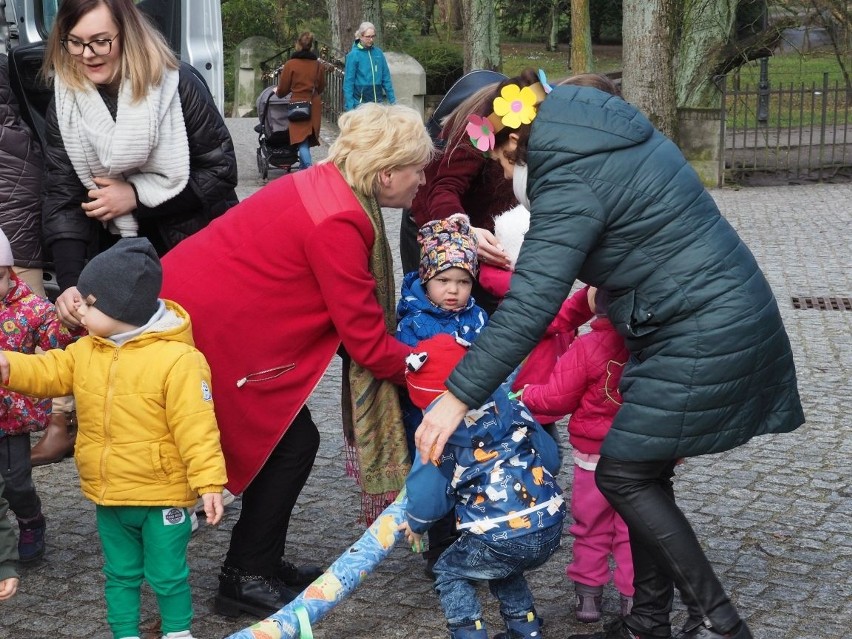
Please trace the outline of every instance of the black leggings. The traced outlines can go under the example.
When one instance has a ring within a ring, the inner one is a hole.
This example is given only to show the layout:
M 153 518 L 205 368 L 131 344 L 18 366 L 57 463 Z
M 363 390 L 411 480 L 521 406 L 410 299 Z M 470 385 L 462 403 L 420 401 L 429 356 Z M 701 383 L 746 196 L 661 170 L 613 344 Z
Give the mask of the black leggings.
M 320 442 L 319 432 L 306 405 L 300 411 L 258 474 L 243 493 L 240 517 L 233 529 L 228 552 L 225 561 L 226 566 L 237 568 L 248 574 L 269 577 L 274 575 L 284 554 L 290 517 L 298 497 L 310 474 Z
M 675 585 L 678 589 L 693 621 L 706 617 L 717 632 L 724 633 L 736 627 L 740 619 L 706 557 L 690 524 L 675 502 L 672 480 L 676 461 L 630 462 L 601 457 L 595 474 L 597 486 L 628 526 L 635 575 L 634 580 L 635 591 L 632 611 L 626 620 L 627 626 L 644 636 L 666 638 L 671 637 L 670 613 Z

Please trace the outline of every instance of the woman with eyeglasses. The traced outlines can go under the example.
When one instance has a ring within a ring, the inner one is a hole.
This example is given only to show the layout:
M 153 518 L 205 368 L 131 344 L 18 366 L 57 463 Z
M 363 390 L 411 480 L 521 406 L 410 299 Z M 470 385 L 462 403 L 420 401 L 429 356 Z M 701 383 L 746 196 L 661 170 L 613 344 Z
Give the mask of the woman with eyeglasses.
M 365 102 L 386 102 L 394 105 L 396 101 L 389 69 L 383 51 L 374 44 L 376 36 L 376 29 L 372 22 L 362 22 L 356 32 L 356 39 L 351 50 L 347 55 L 346 60 L 343 90 L 344 94 L 344 110 L 348 111 Z
M 67 0 L 61 3 L 46 48 L 42 74 L 54 82 L 54 97 L 47 111 L 43 211 L 43 240 L 52 253 L 60 292 L 56 308 L 67 325 L 79 325 L 77 279 L 87 259 L 109 247 L 121 237 L 148 237 L 160 256 L 236 204 L 237 165 L 232 139 L 206 86 L 190 67 L 179 62 L 160 33 L 135 6 L 132 0 Z

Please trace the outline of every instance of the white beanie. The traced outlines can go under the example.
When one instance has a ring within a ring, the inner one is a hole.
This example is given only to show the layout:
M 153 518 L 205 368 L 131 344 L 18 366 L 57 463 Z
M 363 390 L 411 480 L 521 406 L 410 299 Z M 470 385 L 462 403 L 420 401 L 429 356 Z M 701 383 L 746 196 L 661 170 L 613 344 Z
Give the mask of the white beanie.
M 0 267 L 8 266 L 10 267 L 14 265 L 14 262 L 12 254 L 11 246 L 5 234 L 0 229 Z

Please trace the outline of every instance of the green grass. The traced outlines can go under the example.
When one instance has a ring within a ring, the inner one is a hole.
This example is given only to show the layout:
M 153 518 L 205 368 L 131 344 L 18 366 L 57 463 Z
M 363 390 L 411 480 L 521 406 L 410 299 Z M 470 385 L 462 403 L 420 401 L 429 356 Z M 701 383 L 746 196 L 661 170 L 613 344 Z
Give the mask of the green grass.
M 544 44 L 503 43 L 501 49 L 503 68 L 503 72 L 510 77 L 517 75 L 524 69 L 528 67 L 543 69 L 549 79 L 563 78 L 572 75 L 569 63 L 570 59 L 570 51 L 567 44 L 561 45 L 560 50 L 555 52 L 546 51 Z M 621 47 L 607 46 L 593 48 L 593 71 L 600 73 L 604 73 L 621 70 Z
M 738 87 L 736 75 L 732 74 L 727 79 L 726 124 L 737 129 L 758 127 L 765 128 L 784 128 L 804 126 L 817 126 L 822 122 L 823 101 L 825 100 L 826 119 L 829 124 L 833 123 L 836 115 L 842 120 L 844 112 L 849 108 L 846 104 L 847 99 L 842 71 L 835 56 L 829 51 L 824 50 L 804 55 L 795 52 L 771 57 L 768 61 L 767 76 L 769 85 L 768 108 L 768 119 L 766 123 L 757 124 L 758 92 L 760 77 L 760 61 L 751 62 L 740 69 Z M 824 76 L 828 76 L 828 91 L 824 91 Z

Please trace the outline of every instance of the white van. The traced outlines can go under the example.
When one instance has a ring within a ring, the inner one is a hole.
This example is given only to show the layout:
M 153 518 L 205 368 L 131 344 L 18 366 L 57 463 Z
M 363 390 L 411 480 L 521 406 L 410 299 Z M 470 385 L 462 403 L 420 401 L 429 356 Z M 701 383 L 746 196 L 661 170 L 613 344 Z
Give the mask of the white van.
M 43 116 L 53 92 L 40 82 L 37 75 L 42 63 L 44 42 L 49 34 L 60 0 L 0 0 L 0 16 L 5 15 L 5 21 L 0 24 L 0 53 L 8 53 L 14 92 L 20 101 L 24 117 L 41 136 L 43 129 Z M 137 7 L 152 18 L 180 59 L 192 65 L 207 84 L 220 111 L 224 105 L 224 71 L 220 0 L 136 0 Z

